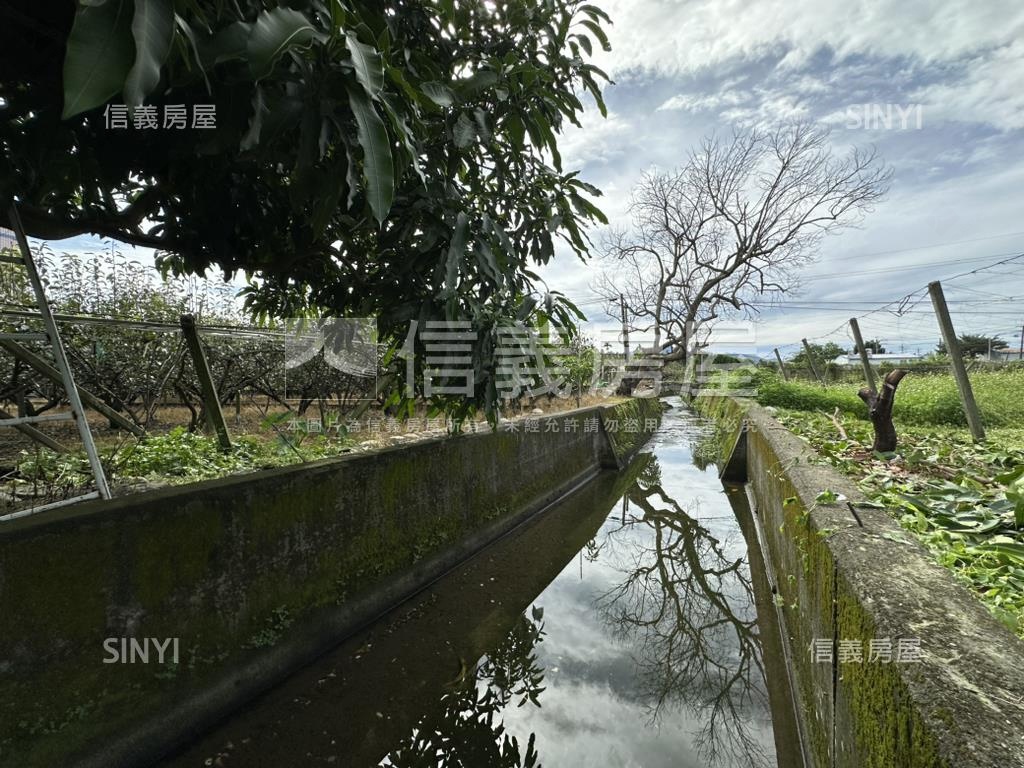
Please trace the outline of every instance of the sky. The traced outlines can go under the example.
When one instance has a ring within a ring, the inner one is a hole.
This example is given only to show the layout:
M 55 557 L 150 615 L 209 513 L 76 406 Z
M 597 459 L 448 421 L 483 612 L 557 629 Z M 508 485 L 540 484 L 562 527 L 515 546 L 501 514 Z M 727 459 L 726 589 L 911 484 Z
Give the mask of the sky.
M 607 119 L 590 107 L 580 129 L 569 125 L 561 140 L 564 165 L 604 191 L 600 204 L 615 226 L 629 226 L 629 193 L 645 170 L 676 168 L 704 136 L 742 126 L 769 127 L 794 117 L 828 124 L 836 151 L 872 144 L 895 171 L 890 193 L 858 227 L 827 239 L 804 276 L 805 290 L 783 309 L 764 312 L 719 348 L 770 355 L 776 345 L 786 356 L 798 351 L 801 337 L 850 345 L 846 320 L 859 314 L 865 338 L 881 338 L 891 351 L 932 350 L 939 337 L 927 297 L 918 292 L 931 280 L 942 279 L 958 331 L 999 334 L 1015 347 L 1024 319 L 1024 259 L 986 269 L 1000 260 L 1024 253 L 1024 4 L 1013 0 L 593 0 L 611 15 L 611 53 L 597 52 L 598 62 L 615 81 L 606 89 Z M 549 288 L 564 292 L 587 312 L 591 336 L 617 341 L 616 325 L 593 290 L 602 262 L 583 263 L 565 249 L 539 272 Z M 51 245 L 62 250 L 97 248 L 93 239 L 79 238 Z M 912 293 L 903 315 L 879 308 Z M 138 248 L 133 255 L 146 262 L 152 255 Z
M 629 226 L 629 194 L 644 170 L 677 168 L 705 135 L 730 133 L 734 126 L 767 128 L 793 118 L 826 123 L 836 152 L 872 144 L 895 172 L 889 194 L 859 226 L 828 238 L 804 278 L 805 288 L 784 310 L 763 312 L 745 334 L 761 355 L 778 345 L 786 355 L 795 353 L 804 337 L 850 345 L 846 322 L 941 279 L 958 332 L 998 333 L 1016 348 L 1024 318 L 1024 258 L 970 275 L 956 276 L 1024 252 L 1024 4 L 1015 0 L 605 0 L 597 3 L 612 16 L 611 50 L 598 60 L 615 82 L 606 89 L 607 120 L 590 108 L 580 130 L 572 126 L 563 136 L 563 161 L 605 192 L 600 204 L 615 226 Z M 865 337 L 888 341 L 889 351 L 932 350 L 939 337 L 927 294 L 913 294 L 904 315 L 882 310 L 860 320 Z M 615 326 L 592 290 L 601 261 L 585 265 L 566 251 L 540 272 L 548 285 L 579 301 L 604 337 Z

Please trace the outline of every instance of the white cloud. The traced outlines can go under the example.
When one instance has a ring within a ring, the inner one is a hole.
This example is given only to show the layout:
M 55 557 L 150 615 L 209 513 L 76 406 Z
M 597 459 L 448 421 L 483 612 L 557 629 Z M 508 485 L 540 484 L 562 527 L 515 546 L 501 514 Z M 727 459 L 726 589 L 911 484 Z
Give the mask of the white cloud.
M 990 124 L 1002 130 L 1024 129 L 1024 42 L 1016 42 L 984 53 L 972 58 L 965 67 L 965 74 L 960 78 L 923 87 L 914 92 L 913 98 L 924 105 L 924 119 L 929 122 L 941 120 Z
M 975 0 L 946 0 L 939 5 L 932 0 L 670 0 L 608 0 L 602 4 L 615 23 L 609 32 L 613 48 L 605 62 L 613 73 L 639 68 L 667 75 L 686 75 L 706 69 L 718 70 L 738 59 L 753 60 L 773 51 L 781 53 L 786 67 L 803 67 L 817 52 L 828 48 L 841 58 L 858 54 L 886 57 L 910 57 L 929 62 L 960 58 L 1014 42 L 1024 33 L 1024 6 L 1014 0 L 979 2 Z
M 609 111 L 607 118 L 602 118 L 595 108 L 587 111 L 581 121 L 582 129 L 568 124 L 559 140 L 559 148 L 565 168 L 576 168 L 586 163 L 598 164 L 607 163 L 622 157 L 626 151 L 625 145 L 634 128 L 620 115 Z

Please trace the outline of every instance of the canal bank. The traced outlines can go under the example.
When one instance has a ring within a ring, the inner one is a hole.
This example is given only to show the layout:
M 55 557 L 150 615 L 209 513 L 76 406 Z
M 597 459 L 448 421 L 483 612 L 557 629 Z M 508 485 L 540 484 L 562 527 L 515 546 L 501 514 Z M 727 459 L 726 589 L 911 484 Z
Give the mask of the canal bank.
M 616 405 L 517 421 L 504 430 L 427 441 L 402 447 L 48 511 L 0 525 L 0 763 L 27 766 L 144 765 L 275 683 L 556 500 L 596 477 L 604 467 L 619 468 L 656 428 L 662 411 L 658 400 L 635 399 Z M 175 637 L 182 652 L 178 665 L 104 664 L 104 642 L 114 637 L 161 643 Z
M 292 764 L 406 768 L 420 765 L 525 766 L 530 755 L 547 767 L 741 768 L 798 767 L 799 752 L 783 668 L 766 648 L 773 634 L 774 601 L 757 574 L 756 536 L 751 536 L 742 487 L 722 488 L 715 467 L 700 460 L 715 431 L 677 406 L 665 414 L 660 428 L 623 472 L 606 472 L 546 512 L 535 517 L 279 686 L 165 763 L 162 768 L 187 768 L 211 764 L 257 768 Z
M 753 402 L 724 397 L 700 397 L 696 406 L 720 424 L 720 460 L 727 478 L 746 482 L 760 528 L 773 591 L 782 610 L 800 714 L 814 766 L 832 768 L 1001 768 L 1024 765 L 1024 645 L 896 523 L 890 512 L 863 505 L 864 498 L 852 483 L 820 463 L 811 449 Z

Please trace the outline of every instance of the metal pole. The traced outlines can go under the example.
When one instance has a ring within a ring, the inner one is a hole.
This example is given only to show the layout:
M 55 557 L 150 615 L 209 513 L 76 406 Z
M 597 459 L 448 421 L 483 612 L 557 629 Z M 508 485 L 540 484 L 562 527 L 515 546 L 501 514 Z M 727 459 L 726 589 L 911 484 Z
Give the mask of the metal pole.
M 863 370 L 871 393 L 877 395 L 877 387 L 875 375 L 870 363 L 868 354 L 864 343 L 857 318 L 850 318 L 850 324 L 858 350 Z
M 774 348 L 774 353 L 777 359 L 781 373 L 783 377 L 784 381 L 789 381 L 789 377 L 782 359 L 778 349 Z
M 184 339 L 192 358 L 201 389 L 208 427 L 217 434 L 220 447 L 224 450 L 230 450 L 231 443 L 229 434 L 206 357 L 201 344 L 196 327 L 195 318 L 188 313 L 179 317 Z
M 805 337 L 802 341 L 811 371 L 818 383 L 824 385 L 824 384 L 814 364 L 813 354 L 810 345 Z
M 33 259 L 22 223 L 16 205 L 12 203 L 9 212 L 9 217 L 20 247 L 28 276 L 38 303 L 41 317 L 50 343 L 56 366 L 61 375 L 63 384 L 81 440 L 85 448 L 99 496 L 105 499 L 111 498 L 111 493 L 102 464 L 100 460 L 72 372 L 53 316 L 47 300 L 43 284 Z
M 977 442 L 985 439 L 985 433 L 981 418 L 963 360 L 940 281 L 931 282 L 928 287 L 946 348 L 950 356 L 952 369 L 959 391 L 962 404 L 972 435 Z

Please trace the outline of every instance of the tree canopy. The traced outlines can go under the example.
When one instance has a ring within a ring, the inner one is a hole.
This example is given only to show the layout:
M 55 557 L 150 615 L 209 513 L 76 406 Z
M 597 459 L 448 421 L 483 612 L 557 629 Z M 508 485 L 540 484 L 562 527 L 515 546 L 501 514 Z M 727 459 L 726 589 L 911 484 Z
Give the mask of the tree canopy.
M 867 340 L 863 343 L 865 348 L 870 354 L 885 354 L 886 350 L 882 341 L 876 338 Z M 853 348 L 853 354 L 859 354 L 860 350 L 858 345 L 855 344 Z
M 847 350 L 840 345 L 834 342 L 828 342 L 823 344 L 810 343 L 809 346 L 813 356 L 811 362 L 815 365 L 823 365 L 833 362 L 836 358 L 847 354 Z M 801 349 L 789 359 L 793 364 L 800 365 L 808 364 L 808 357 L 806 349 Z
M 278 5 L 252 0 L 98 0 L 56 6 L 17 0 L 0 8 L 4 65 L 0 93 L 0 205 L 16 198 L 29 235 L 47 239 L 93 233 L 160 250 L 160 263 L 175 274 L 211 269 L 256 276 L 247 296 L 252 312 L 292 316 L 316 307 L 338 315 L 377 316 L 384 334 L 404 333 L 411 320 L 471 318 L 480 330 L 473 365 L 488 368 L 487 326 L 497 317 L 529 317 L 541 301 L 531 267 L 551 260 L 559 238 L 581 257 L 587 253 L 586 225 L 605 218 L 591 200 L 601 193 L 562 167 L 556 138 L 568 122 L 577 124 L 587 92 L 603 113 L 600 86 L 606 75 L 588 60 L 597 46 L 608 49 L 603 11 L 577 0 L 500 0 L 484 3 L 455 0 L 299 0 Z M 105 117 L 110 104 L 127 104 L 135 116 L 144 106 L 214 105 L 216 129 L 111 129 Z M 551 292 L 542 312 L 564 324 L 576 316 L 565 298 Z M 493 396 L 493 382 L 481 377 L 478 397 Z
M 996 336 L 964 334 L 957 338 L 961 353 L 964 357 L 973 358 L 986 356 L 990 351 L 998 351 L 1008 349 L 1008 342 Z M 946 345 L 941 340 L 937 346 L 937 353 L 944 355 L 949 354 Z

